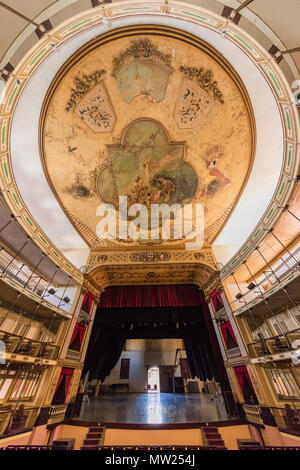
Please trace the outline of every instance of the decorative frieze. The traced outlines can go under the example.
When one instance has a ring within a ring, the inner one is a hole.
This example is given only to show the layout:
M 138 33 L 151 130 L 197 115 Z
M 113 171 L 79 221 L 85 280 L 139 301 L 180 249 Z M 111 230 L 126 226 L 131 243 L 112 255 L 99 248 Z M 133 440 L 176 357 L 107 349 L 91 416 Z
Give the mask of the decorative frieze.
M 86 93 L 99 83 L 100 79 L 107 72 L 104 70 L 98 70 L 88 75 L 82 75 L 82 77 L 75 77 L 74 82 L 74 87 L 71 91 L 71 96 L 68 102 L 66 108 L 67 113 L 78 104 L 79 99 L 83 97 Z
M 195 81 L 201 88 L 209 93 L 213 98 L 217 100 L 224 105 L 223 95 L 217 86 L 217 81 L 214 81 L 213 74 L 210 70 L 206 70 L 202 68 L 199 69 L 195 67 L 189 67 L 181 66 L 180 71 L 184 73 L 189 79 Z
M 113 66 L 112 75 L 116 76 L 125 65 L 133 61 L 142 59 L 153 60 L 160 62 L 166 65 L 166 66 L 170 66 L 171 60 L 171 55 L 161 53 L 157 47 L 148 39 L 141 39 L 139 40 L 133 40 L 128 48 L 118 56 L 113 59 Z

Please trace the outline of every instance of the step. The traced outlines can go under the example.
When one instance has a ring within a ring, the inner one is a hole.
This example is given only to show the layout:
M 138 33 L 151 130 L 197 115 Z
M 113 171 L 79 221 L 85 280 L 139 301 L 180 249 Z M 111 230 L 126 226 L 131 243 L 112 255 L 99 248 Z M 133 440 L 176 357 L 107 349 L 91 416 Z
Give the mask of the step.
M 87 433 L 86 438 L 87 439 L 100 439 L 102 437 L 103 433 L 99 432 L 100 433 L 89 433 L 91 432 Z
M 99 441 L 101 440 L 98 439 L 85 439 L 83 442 L 84 445 L 91 445 L 94 446 L 92 445 L 96 446 L 99 445 Z
M 218 433 L 205 433 L 206 438 L 215 439 L 221 439 L 221 435 Z
M 208 427 L 204 427 L 202 428 L 205 433 L 210 432 L 214 433 L 218 433 L 218 428 L 214 427 L 212 427 L 206 426 Z
M 89 432 L 102 432 L 103 430 L 103 426 L 98 426 L 100 427 L 91 427 L 89 428 Z
M 99 450 L 98 447 L 99 446 L 93 446 L 83 445 L 85 446 L 81 446 L 80 450 Z
M 208 445 L 211 446 L 211 445 L 214 446 L 223 446 L 225 445 L 223 440 L 208 440 Z

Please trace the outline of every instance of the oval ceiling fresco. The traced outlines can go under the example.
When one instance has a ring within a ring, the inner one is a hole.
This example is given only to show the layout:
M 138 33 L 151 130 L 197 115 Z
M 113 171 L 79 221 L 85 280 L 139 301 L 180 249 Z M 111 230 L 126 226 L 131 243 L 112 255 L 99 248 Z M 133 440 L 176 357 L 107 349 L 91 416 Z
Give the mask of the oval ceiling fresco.
M 125 241 L 98 240 L 96 229 L 99 218 L 96 214 L 100 202 L 111 203 L 118 210 L 119 196 L 127 196 L 128 204 L 143 204 L 147 207 L 163 203 L 184 205 L 191 202 L 204 204 L 205 243 L 210 245 L 225 224 L 240 196 L 251 170 L 255 149 L 255 125 L 251 104 L 247 93 L 237 74 L 223 57 L 209 45 L 190 35 L 168 27 L 150 26 L 121 28 L 97 37 L 74 54 L 63 66 L 53 81 L 45 99 L 40 120 L 40 148 L 44 169 L 52 189 L 69 218 L 82 236 L 92 246 L 114 246 Z M 183 240 L 157 240 L 154 242 L 180 244 Z

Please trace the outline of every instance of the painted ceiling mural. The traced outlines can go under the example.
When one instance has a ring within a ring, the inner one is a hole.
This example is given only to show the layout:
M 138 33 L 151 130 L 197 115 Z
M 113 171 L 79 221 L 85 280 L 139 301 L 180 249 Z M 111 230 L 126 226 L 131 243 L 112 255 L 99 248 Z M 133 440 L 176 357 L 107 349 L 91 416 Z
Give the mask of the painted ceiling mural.
M 62 76 L 58 75 L 54 80 L 41 116 L 41 152 L 46 175 L 65 212 L 86 241 L 92 246 L 112 247 L 127 243 L 123 240 L 98 240 L 95 229 L 100 218 L 95 214 L 100 202 L 112 203 L 118 209 L 118 196 L 127 196 L 129 204 L 142 203 L 149 207 L 152 203 L 185 204 L 191 202 L 204 203 L 205 219 L 205 243 L 210 244 L 222 228 L 239 197 L 251 170 L 255 140 L 254 122 L 248 98 L 234 71 L 193 42 L 185 42 L 179 33 L 174 32 L 168 37 L 156 33 L 134 34 L 101 43 L 75 58 Z M 155 240 L 156 243 L 181 245 L 182 241 Z M 139 240 L 130 244 L 140 244 Z

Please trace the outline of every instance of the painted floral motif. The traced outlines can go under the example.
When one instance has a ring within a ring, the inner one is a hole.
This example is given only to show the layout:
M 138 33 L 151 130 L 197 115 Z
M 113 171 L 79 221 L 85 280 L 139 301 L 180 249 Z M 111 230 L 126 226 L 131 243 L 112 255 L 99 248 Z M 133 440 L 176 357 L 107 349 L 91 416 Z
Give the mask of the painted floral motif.
M 89 128 L 95 132 L 107 132 L 112 130 L 116 119 L 114 111 L 108 96 L 108 94 L 103 83 L 101 83 L 93 88 L 81 101 L 77 106 L 75 112 L 78 117 L 88 125 Z
M 203 90 L 197 85 L 190 80 L 184 79 L 180 88 L 175 109 L 175 119 L 179 128 L 193 128 L 204 118 L 205 118 L 214 106 L 213 99 Z

